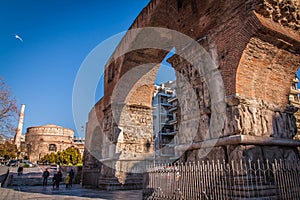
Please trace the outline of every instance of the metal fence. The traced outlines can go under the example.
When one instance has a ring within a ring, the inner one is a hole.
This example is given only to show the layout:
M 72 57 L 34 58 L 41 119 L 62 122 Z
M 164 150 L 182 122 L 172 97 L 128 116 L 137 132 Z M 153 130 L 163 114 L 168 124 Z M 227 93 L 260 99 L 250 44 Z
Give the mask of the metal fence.
M 221 199 L 228 200 L 238 200 L 242 199 L 251 200 L 300 200 L 300 161 L 275 161 L 271 163 L 268 161 L 262 162 L 258 160 L 257 162 L 247 161 L 233 162 L 229 163 L 221 162 L 202 162 L 171 164 L 158 164 L 147 167 L 147 173 L 145 173 L 143 189 L 143 199 L 192 199 L 217 200 Z

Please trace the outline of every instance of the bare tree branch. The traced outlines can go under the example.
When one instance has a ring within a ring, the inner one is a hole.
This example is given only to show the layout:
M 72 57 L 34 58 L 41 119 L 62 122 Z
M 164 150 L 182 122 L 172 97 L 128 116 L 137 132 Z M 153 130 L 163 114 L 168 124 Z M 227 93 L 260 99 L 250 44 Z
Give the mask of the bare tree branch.
M 4 80 L 0 76 L 0 133 L 6 135 L 14 135 L 15 133 L 15 128 L 13 124 L 17 119 L 17 115 L 18 111 L 16 104 L 16 100 L 10 88 L 6 85 Z

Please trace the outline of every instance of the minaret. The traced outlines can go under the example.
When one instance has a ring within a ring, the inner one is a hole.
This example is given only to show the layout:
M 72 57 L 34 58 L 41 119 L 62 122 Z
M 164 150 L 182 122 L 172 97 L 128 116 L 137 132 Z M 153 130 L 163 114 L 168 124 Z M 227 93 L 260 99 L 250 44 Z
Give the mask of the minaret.
M 23 124 L 24 116 L 25 104 L 22 104 L 21 106 L 21 110 L 19 118 L 18 127 L 16 131 L 15 137 L 14 139 L 14 143 L 17 147 L 18 150 L 20 150 L 21 143 L 21 139 Z

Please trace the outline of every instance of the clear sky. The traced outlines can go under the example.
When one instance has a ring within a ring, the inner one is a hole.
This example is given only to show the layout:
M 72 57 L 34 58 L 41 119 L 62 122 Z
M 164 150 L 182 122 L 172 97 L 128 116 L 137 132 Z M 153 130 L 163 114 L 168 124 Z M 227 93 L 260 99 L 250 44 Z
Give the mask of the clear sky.
M 110 37 L 128 29 L 136 17 L 144 7 L 148 4 L 149 0 L 138 0 L 134 1 L 130 0 L 109 1 L 101 0 L 34 0 L 0 0 L 0 75 L 11 88 L 18 101 L 19 108 L 22 103 L 26 104 L 23 133 L 29 126 L 37 126 L 47 124 L 55 124 L 75 130 L 72 112 L 72 93 L 74 81 L 81 64 L 89 53 L 93 49 L 100 43 Z M 23 40 L 23 42 L 15 38 L 15 34 L 19 35 Z M 75 133 L 76 136 L 84 136 L 84 133 Z M 158 82 L 165 81 L 162 77 Z M 100 98 L 101 92 L 96 96 Z

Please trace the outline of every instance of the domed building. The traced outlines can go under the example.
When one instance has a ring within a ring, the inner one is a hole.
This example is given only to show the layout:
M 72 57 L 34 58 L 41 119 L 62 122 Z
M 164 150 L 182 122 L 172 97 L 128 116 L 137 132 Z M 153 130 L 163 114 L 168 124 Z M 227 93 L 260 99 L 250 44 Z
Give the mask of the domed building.
M 28 157 L 31 162 L 35 162 L 42 158 L 43 156 L 52 152 L 56 153 L 56 152 L 65 150 L 69 147 L 74 146 L 74 132 L 73 130 L 52 124 L 40 126 L 31 127 L 27 128 L 27 131 L 25 135 L 25 146 Z

